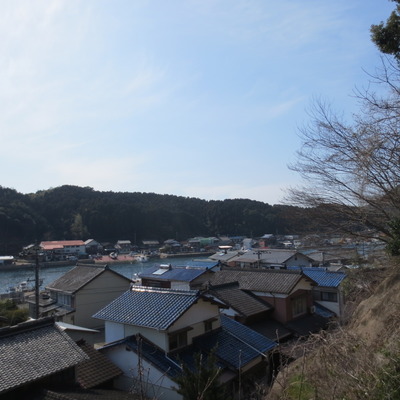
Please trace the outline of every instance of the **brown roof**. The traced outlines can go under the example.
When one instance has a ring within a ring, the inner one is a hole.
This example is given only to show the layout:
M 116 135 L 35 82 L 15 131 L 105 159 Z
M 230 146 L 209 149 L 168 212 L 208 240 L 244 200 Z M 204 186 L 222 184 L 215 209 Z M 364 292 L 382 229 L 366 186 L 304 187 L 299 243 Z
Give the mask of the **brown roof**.
M 223 302 L 227 305 L 235 310 L 240 314 L 245 317 L 249 317 L 255 315 L 271 310 L 273 308 L 270 305 L 256 298 L 252 295 L 240 289 L 238 281 L 237 282 L 220 285 L 210 286 L 209 293 L 217 298 Z
M 244 269 L 228 268 L 228 267 L 214 273 L 211 280 L 212 285 L 217 285 L 232 282 L 239 282 L 240 289 L 252 291 L 267 292 L 273 293 L 288 294 L 291 292 L 301 279 L 308 279 L 299 271 L 278 270 L 266 269 Z
M 77 380 L 81 387 L 87 389 L 93 388 L 101 384 L 111 380 L 122 374 L 122 370 L 119 368 L 101 353 L 94 349 L 92 346 L 82 341 L 78 343 L 79 347 L 91 358 L 77 366 Z
M 47 286 L 46 285 L 46 289 L 59 291 L 71 293 L 74 293 L 90 282 L 98 276 L 106 272 L 114 274 L 124 279 L 126 279 L 128 283 L 130 280 L 124 276 L 110 269 L 106 266 L 84 266 L 80 265 L 75 267 Z

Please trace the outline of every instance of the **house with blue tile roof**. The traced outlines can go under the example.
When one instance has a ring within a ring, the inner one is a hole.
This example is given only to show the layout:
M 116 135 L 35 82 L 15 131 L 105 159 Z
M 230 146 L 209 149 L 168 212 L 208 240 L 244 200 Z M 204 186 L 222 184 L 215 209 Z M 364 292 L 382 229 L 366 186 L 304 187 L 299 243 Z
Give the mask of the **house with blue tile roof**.
M 344 301 L 344 297 L 342 288 L 342 284 L 346 277 L 345 272 L 333 272 L 324 267 L 291 267 L 290 270 L 300 270 L 317 284 L 312 289 L 313 298 L 316 305 L 316 310 L 318 310 L 321 305 L 321 313 L 325 309 L 330 311 L 339 318 L 343 316 Z
M 160 265 L 155 265 L 147 269 L 139 274 L 139 278 L 142 286 L 146 286 L 187 290 L 200 288 L 205 282 L 209 281 L 214 273 L 208 266 L 189 266 L 191 265 L 183 266 L 173 266 L 170 264 L 158 264 Z
M 182 398 L 176 391 L 174 377 L 182 371 L 181 364 L 193 365 L 194 355 L 200 352 L 206 356 L 211 350 L 215 349 L 219 367 L 221 367 L 220 384 L 232 385 L 238 380 L 254 374 L 260 374 L 265 377 L 270 367 L 271 353 L 277 345 L 273 341 L 230 318 L 220 314 L 219 310 L 224 304 L 195 290 L 179 290 L 134 286 L 94 315 L 93 317 L 104 321 L 106 344 L 99 350 L 104 354 L 124 372 L 117 383 L 120 389 L 129 389 L 140 380 L 146 382 L 145 391 L 150 398 L 155 397 L 164 400 L 178 400 Z M 140 375 L 145 370 L 146 376 Z

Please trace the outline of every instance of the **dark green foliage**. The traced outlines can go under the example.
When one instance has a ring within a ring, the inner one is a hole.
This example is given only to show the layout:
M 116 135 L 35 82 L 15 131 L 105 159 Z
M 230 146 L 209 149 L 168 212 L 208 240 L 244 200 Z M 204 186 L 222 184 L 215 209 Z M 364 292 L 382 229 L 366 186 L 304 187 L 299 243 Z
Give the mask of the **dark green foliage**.
M 200 199 L 150 193 L 120 193 L 95 191 L 91 188 L 67 185 L 27 195 L 20 194 L 14 190 L 0 187 L 0 254 L 17 255 L 24 245 L 45 240 L 95 239 L 102 242 L 115 242 L 120 239 L 129 240 L 139 245 L 146 239 L 155 239 L 161 242 L 168 239 L 184 240 L 196 236 L 236 235 L 257 237 L 267 233 L 275 233 L 286 234 L 307 232 L 307 226 L 312 222 L 307 216 L 308 211 L 286 206 L 272 206 L 262 202 L 245 199 L 236 199 L 220 201 L 208 201 Z M 302 214 L 299 220 L 298 213 Z
M 176 382 L 179 386 L 177 392 L 182 395 L 184 400 L 227 400 L 230 398 L 223 387 L 219 385 L 218 378 L 220 374 L 220 370 L 217 366 L 217 361 L 214 352 L 212 352 L 206 357 L 205 355 L 198 353 L 194 355 L 194 368 L 190 368 L 185 364 L 182 365 L 183 371 L 181 375 L 175 379 Z
M 19 309 L 17 305 L 11 300 L 4 300 L 0 302 L 0 327 L 8 326 L 11 325 L 15 325 L 22 322 L 26 321 L 28 318 L 28 310 Z
M 371 25 L 371 34 L 372 40 L 378 47 L 381 52 L 386 54 L 390 54 L 394 56 L 400 62 L 400 0 L 392 0 L 397 3 L 396 10 L 392 12 L 385 24 L 382 22 L 378 25 Z

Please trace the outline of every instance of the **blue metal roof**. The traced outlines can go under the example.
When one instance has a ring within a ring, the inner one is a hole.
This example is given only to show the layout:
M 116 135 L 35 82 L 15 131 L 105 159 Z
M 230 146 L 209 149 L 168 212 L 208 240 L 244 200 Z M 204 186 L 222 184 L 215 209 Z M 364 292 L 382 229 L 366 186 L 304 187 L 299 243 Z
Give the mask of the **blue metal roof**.
M 174 360 L 172 357 L 168 357 L 165 352 L 156 346 L 145 340 L 141 340 L 139 344 L 136 337 L 132 336 L 127 338 L 126 343 L 133 351 L 138 352 L 140 346 L 140 352 L 146 360 L 163 372 L 172 377 L 176 376 L 182 373 L 182 369 L 178 360 Z
M 200 296 L 198 291 L 186 290 L 179 290 L 163 289 L 143 287 L 132 287 L 131 290 L 126 292 L 95 314 L 93 317 L 108 321 L 157 329 L 164 330 L 168 329 L 176 320 L 198 300 Z
M 295 270 L 302 270 L 304 274 L 316 282 L 318 286 L 327 287 L 338 287 L 342 281 L 346 278 L 346 274 L 342 272 L 333 272 L 329 271 L 324 268 L 320 267 L 288 267 L 288 269 Z
M 185 363 L 190 368 L 195 368 L 194 355 L 198 353 L 202 353 L 206 359 L 211 350 L 215 350 L 215 354 L 218 366 L 222 368 L 238 369 L 246 365 L 258 357 L 262 354 L 266 354 L 278 345 L 273 341 L 232 319 L 222 315 L 221 318 L 222 328 L 208 334 L 195 338 L 192 345 L 172 354 L 167 354 L 156 346 L 144 339 L 140 342 L 140 351 L 143 357 L 154 366 L 161 371 L 172 377 L 181 373 L 181 363 Z M 122 344 L 127 345 L 137 353 L 139 345 L 135 336 L 132 336 L 104 346 L 104 349 Z
M 328 309 L 315 302 L 314 304 L 315 308 L 315 312 L 316 314 L 328 319 L 329 318 L 335 317 L 336 315 L 335 313 Z
M 216 357 L 222 361 L 236 368 L 246 365 L 254 359 L 260 356 L 260 353 L 265 354 L 278 345 L 271 340 L 242 324 L 226 316 L 220 315 L 221 321 L 222 329 L 211 335 L 206 335 L 196 339 L 194 343 L 202 350 L 209 352 L 214 348 L 216 349 Z
M 163 267 L 159 265 L 154 266 L 149 268 L 139 274 L 139 277 L 142 278 L 162 280 L 171 281 L 177 281 L 190 282 L 205 273 L 208 269 L 197 267 L 175 267 L 171 266 L 168 268 Z M 158 273 L 159 270 L 162 273 Z
M 189 267 L 193 267 L 204 268 L 210 269 L 215 267 L 218 266 L 219 262 L 220 261 L 212 260 L 190 260 L 192 261 L 187 261 L 185 264 L 185 266 Z

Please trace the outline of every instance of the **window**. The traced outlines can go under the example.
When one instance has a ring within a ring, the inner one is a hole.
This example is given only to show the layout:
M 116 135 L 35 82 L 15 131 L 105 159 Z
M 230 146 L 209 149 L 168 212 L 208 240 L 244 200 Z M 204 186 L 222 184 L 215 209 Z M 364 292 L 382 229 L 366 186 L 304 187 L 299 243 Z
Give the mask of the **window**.
M 185 332 L 174 333 L 176 334 L 171 334 L 169 337 L 169 349 L 170 351 L 183 347 L 187 345 L 187 331 L 183 331 Z
M 321 292 L 321 300 L 324 301 L 332 302 L 336 302 L 338 301 L 337 294 L 338 293 L 330 292 Z
M 307 303 L 306 298 L 304 295 L 292 299 L 292 316 L 295 317 L 306 313 L 307 309 Z
M 58 293 L 57 297 L 57 301 L 58 303 L 63 305 L 72 306 L 72 296 L 67 294 L 59 293 Z
M 204 324 L 204 328 L 205 332 L 208 332 L 212 330 L 212 320 L 207 320 L 209 321 L 205 321 Z

